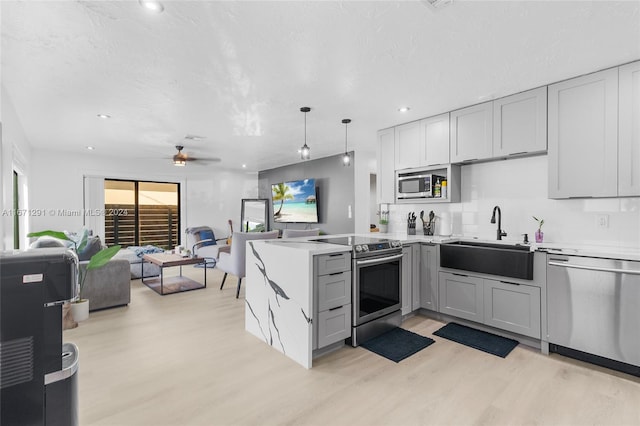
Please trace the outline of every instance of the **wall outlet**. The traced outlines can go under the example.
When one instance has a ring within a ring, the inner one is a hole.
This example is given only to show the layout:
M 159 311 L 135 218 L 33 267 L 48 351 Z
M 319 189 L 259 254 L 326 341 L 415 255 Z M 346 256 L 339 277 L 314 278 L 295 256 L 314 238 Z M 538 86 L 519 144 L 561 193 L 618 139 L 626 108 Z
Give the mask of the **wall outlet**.
M 597 221 L 596 222 L 597 227 L 602 228 L 608 228 L 609 226 L 609 215 L 605 214 L 598 214 L 596 217 Z

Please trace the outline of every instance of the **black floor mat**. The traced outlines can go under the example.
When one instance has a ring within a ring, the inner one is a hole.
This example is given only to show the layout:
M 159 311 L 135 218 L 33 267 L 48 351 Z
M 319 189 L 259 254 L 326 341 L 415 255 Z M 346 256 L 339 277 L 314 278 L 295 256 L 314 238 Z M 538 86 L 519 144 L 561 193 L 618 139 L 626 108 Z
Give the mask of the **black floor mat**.
M 435 335 L 500 357 L 504 358 L 518 345 L 518 341 L 499 336 L 483 331 L 478 330 L 452 322 L 446 325 L 433 333 Z
M 390 331 L 367 341 L 360 346 L 397 363 L 434 343 L 434 340 L 400 328 L 395 328 Z

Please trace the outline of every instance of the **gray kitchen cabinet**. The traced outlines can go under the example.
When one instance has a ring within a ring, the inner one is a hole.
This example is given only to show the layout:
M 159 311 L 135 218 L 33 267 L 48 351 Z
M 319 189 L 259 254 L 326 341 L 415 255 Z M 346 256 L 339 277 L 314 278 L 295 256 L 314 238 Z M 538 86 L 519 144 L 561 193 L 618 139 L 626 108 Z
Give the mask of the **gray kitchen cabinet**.
M 403 316 L 411 312 L 412 288 L 412 276 L 411 272 L 413 268 L 412 245 L 403 245 L 402 250 L 402 264 L 401 268 L 402 290 L 402 295 L 401 312 Z
M 548 194 L 550 198 L 593 197 L 617 196 L 617 170 L 618 152 L 617 148 L 618 130 L 618 67 L 553 84 L 548 87 L 548 151 L 549 169 Z
M 395 203 L 395 145 L 395 132 L 394 128 L 390 128 L 378 131 L 377 136 L 378 140 L 377 173 L 377 199 L 378 203 Z
M 322 348 L 351 336 L 351 304 L 343 306 L 334 308 L 323 312 L 319 312 L 318 319 L 318 348 Z
M 484 324 L 505 330 L 540 339 L 541 335 L 541 303 L 540 288 L 534 286 L 522 285 L 510 282 L 484 279 Z
M 443 165 L 450 163 L 450 124 L 449 113 L 445 113 L 437 116 L 427 118 L 420 121 L 419 166 L 428 166 Z
M 401 125 L 395 127 L 395 170 L 417 167 L 420 166 L 420 143 L 421 145 L 420 130 L 421 130 L 419 121 L 416 121 Z
M 412 311 L 417 311 L 420 307 L 420 297 L 421 292 L 420 281 L 420 264 L 421 258 L 420 245 L 415 243 L 412 247 L 413 264 L 412 273 Z
M 439 272 L 439 279 L 438 297 L 439 301 L 439 312 L 450 315 L 481 323 L 484 321 L 484 302 L 483 279 L 469 275 L 445 272 Z
M 506 157 L 547 151 L 547 86 L 538 88 L 498 99 L 493 101 L 493 157 Z
M 438 262 L 437 257 L 438 247 L 433 244 L 421 244 L 420 249 L 421 260 L 420 263 L 420 307 L 431 310 L 436 311 L 438 310 Z
M 343 306 L 351 303 L 352 286 L 351 275 L 351 271 L 336 272 L 318 277 L 318 311 L 320 312 L 339 306 Z
M 316 256 L 316 272 L 317 276 L 322 276 L 334 273 L 337 273 L 351 270 L 351 252 L 343 252 L 341 253 L 335 253 Z
M 402 315 L 408 314 L 420 308 L 420 282 L 419 278 L 420 252 L 420 248 L 419 244 L 410 244 L 403 246 L 402 250 L 403 254 L 402 263 L 402 300 L 401 309 Z
M 347 338 L 351 336 L 351 301 L 352 293 L 351 270 L 351 252 L 328 254 L 314 256 L 314 293 L 313 350 L 318 349 Z
M 618 147 L 618 196 L 640 196 L 640 60 L 620 67 L 619 72 L 619 124 Z
M 451 163 L 456 163 L 491 158 L 493 154 L 493 104 L 491 101 L 450 112 L 450 159 Z

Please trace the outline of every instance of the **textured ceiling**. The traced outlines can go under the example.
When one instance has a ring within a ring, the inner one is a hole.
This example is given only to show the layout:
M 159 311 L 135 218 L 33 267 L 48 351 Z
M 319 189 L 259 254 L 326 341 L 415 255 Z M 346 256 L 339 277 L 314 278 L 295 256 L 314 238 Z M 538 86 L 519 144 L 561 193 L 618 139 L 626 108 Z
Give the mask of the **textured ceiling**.
M 84 153 L 86 145 L 96 146 L 95 155 L 123 155 L 154 161 L 166 168 L 177 144 L 184 144 L 188 153 L 223 159 L 217 167 L 260 170 L 297 162 L 304 135 L 304 116 L 299 110 L 303 105 L 313 108 L 307 117 L 307 138 L 314 159 L 344 152 L 344 117 L 353 119 L 349 127 L 349 149 L 374 151 L 376 130 L 640 58 L 640 2 L 522 1 L 454 1 L 450 6 L 435 11 L 419 1 L 238 1 L 164 1 L 165 12 L 151 15 L 135 1 L 6 1 L 2 1 L 2 81 L 32 146 Z M 206 136 L 202 141 L 184 140 L 188 134 Z M 412 106 L 406 114 L 396 112 L 400 105 Z M 113 116 L 108 120 L 97 119 L 99 112 Z

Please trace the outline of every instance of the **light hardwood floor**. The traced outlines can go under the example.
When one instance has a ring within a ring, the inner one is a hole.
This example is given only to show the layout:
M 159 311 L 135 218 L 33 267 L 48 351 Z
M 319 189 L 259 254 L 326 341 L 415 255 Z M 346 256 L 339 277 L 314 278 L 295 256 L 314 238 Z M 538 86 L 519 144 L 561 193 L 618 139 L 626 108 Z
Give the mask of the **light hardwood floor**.
M 132 282 L 132 298 L 130 306 L 95 312 L 77 328 L 65 332 L 65 341 L 76 343 L 80 348 L 79 392 L 81 425 L 432 425 L 640 425 L 640 379 L 556 355 L 546 356 L 520 344 L 505 360 L 431 335 L 443 324 L 421 316 L 409 318 L 402 327 L 434 339 L 436 343 L 397 364 L 361 348 L 345 347 L 315 361 L 313 370 L 306 370 L 244 331 L 244 299 L 235 300 L 235 278 L 228 279 L 223 292 L 218 289 L 222 273 L 209 270 L 207 289 L 161 297 L 136 280 Z M 185 268 L 188 275 L 201 280 L 202 269 Z

